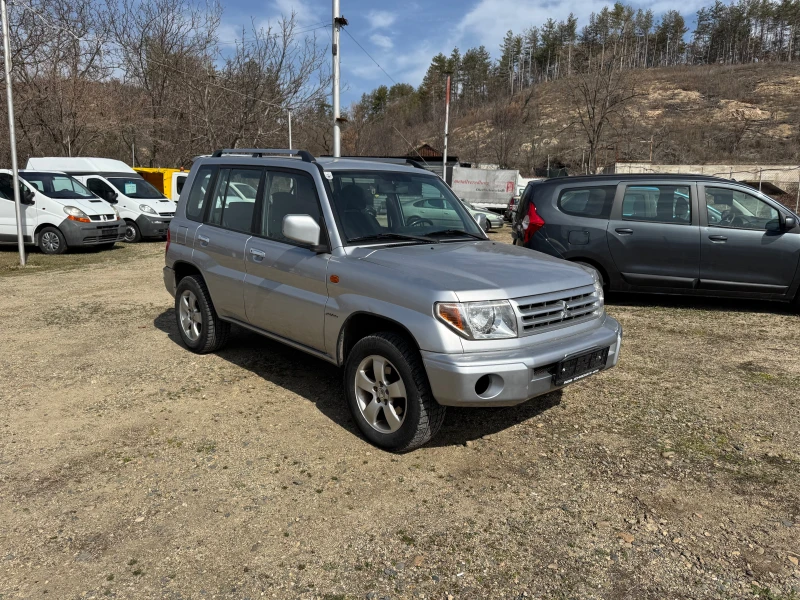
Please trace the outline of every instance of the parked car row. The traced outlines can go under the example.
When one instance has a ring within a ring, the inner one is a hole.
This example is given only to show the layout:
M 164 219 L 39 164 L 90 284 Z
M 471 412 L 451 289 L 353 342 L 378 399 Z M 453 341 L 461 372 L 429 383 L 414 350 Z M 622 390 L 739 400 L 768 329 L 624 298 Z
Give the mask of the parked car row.
M 607 290 L 718 296 L 734 296 L 800 302 L 800 219 L 788 208 L 747 185 L 714 177 L 690 175 L 609 175 L 561 178 L 528 184 L 517 209 L 512 234 L 518 244 L 552 256 L 591 266 L 597 270 Z
M 236 149 L 195 160 L 169 230 L 164 272 L 165 287 L 174 296 L 176 325 L 185 346 L 200 354 L 222 349 L 234 323 L 343 368 L 345 397 L 358 428 L 372 443 L 395 452 L 413 449 L 429 441 L 442 425 L 446 406 L 512 406 L 617 365 L 623 330 L 605 311 L 602 285 L 596 270 L 489 240 L 465 206 L 441 178 L 421 168 L 370 161 L 315 158 L 305 151 L 249 150 Z
M 140 175 L 123 162 L 104 158 L 48 157 L 30 159 L 25 170 L 19 171 L 22 205 L 23 240 L 25 244 L 36 245 L 44 254 L 60 254 L 70 248 L 90 246 L 102 249 L 121 241 L 132 243 L 148 238 L 165 238 L 177 204 L 156 189 Z M 0 170 L 0 244 L 17 244 L 17 233 L 12 177 L 10 170 Z

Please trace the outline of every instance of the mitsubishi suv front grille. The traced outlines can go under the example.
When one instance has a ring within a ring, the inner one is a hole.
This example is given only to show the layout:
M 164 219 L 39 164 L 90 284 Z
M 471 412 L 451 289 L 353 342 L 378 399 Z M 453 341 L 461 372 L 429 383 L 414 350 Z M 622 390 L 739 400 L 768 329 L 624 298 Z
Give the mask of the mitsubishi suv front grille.
M 515 299 L 512 301 L 516 306 L 519 322 L 519 330 L 520 336 L 526 336 L 563 326 L 591 320 L 595 315 L 595 311 L 603 308 L 603 301 L 594 286 L 583 287 L 552 293 Z

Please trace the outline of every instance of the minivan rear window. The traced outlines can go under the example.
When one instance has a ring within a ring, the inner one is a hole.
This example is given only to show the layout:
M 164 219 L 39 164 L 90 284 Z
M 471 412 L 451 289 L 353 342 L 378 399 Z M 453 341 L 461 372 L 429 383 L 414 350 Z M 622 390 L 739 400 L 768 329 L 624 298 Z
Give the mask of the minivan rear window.
M 561 191 L 558 201 L 558 208 L 566 214 L 588 218 L 609 219 L 616 191 L 616 186 L 593 186 L 582 188 L 568 188 Z
M 189 196 L 186 208 L 186 217 L 191 220 L 201 222 L 203 218 L 204 203 L 215 169 L 214 167 L 201 167 L 196 174 L 192 186 Z

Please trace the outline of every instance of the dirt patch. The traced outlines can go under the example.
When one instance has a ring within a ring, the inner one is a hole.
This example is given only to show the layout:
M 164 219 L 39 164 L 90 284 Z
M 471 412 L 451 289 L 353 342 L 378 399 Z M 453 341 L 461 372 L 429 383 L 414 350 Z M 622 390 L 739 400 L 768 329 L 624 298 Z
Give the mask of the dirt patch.
M 343 402 L 338 369 L 243 330 L 235 330 L 230 346 L 216 355 L 196 356 L 177 344 L 171 300 L 162 284 L 163 244 L 149 244 L 87 256 L 91 264 L 47 263 L 48 271 L 0 278 L 3 336 L 0 429 L 0 597 L 5 598 L 369 598 L 796 598 L 800 588 L 797 560 L 800 543 L 800 364 L 797 360 L 798 318 L 775 305 L 711 300 L 610 297 L 608 309 L 625 327 L 622 362 L 616 369 L 513 409 L 449 410 L 443 430 L 431 445 L 401 457 L 380 452 L 359 436 Z M 510 242 L 509 227 L 489 237 Z

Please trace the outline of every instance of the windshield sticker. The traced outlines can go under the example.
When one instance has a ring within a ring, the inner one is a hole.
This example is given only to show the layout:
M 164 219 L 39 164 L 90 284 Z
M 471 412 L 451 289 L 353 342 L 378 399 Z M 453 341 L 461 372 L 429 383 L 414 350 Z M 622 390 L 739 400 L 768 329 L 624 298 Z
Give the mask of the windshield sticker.
M 333 180 L 333 175 L 331 172 L 325 171 L 325 175 L 326 179 L 331 180 Z
M 125 183 L 124 187 L 124 191 L 125 195 L 131 195 L 136 193 L 136 184 L 134 183 Z

